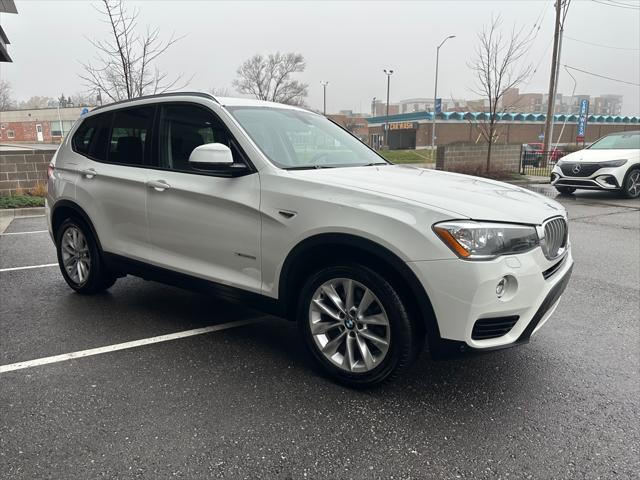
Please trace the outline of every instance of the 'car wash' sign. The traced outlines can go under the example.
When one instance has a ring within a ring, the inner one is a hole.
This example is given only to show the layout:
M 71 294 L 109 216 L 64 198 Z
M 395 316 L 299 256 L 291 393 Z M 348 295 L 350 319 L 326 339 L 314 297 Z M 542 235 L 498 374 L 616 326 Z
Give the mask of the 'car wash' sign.
M 578 120 L 578 127 L 577 132 L 576 141 L 584 141 L 587 122 L 587 119 L 589 107 L 589 101 L 586 99 L 582 99 L 580 103 L 579 115 Z
M 399 122 L 395 123 L 390 123 L 389 126 L 389 130 L 394 130 L 417 129 L 417 123 L 415 122 Z

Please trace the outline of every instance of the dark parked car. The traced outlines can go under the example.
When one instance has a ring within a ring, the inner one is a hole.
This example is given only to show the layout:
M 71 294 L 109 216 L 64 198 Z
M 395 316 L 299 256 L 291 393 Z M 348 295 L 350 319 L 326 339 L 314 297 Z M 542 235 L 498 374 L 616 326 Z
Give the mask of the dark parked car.
M 564 152 L 559 146 L 552 147 L 552 150 L 548 152 L 543 152 L 543 143 L 528 143 L 523 145 L 523 161 L 522 159 L 523 166 L 532 166 L 537 168 L 541 166 L 546 154 L 549 164 L 555 164 L 559 158 L 563 156 Z

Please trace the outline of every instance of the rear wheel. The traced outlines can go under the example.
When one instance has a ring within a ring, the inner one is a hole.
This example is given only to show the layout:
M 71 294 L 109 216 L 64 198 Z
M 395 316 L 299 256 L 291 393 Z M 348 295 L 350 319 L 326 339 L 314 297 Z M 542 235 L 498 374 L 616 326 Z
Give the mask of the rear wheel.
M 353 265 L 327 267 L 310 276 L 302 288 L 297 314 L 300 329 L 308 348 L 319 366 L 334 379 L 349 386 L 364 387 L 375 385 L 396 376 L 408 368 L 418 352 L 416 337 L 419 330 L 415 328 L 400 297 L 391 284 L 375 272 L 361 265 Z
M 632 168 L 627 174 L 624 181 L 623 186 L 621 190 L 622 195 L 627 198 L 636 198 L 640 197 L 640 168 Z
M 577 188 L 571 187 L 567 187 L 557 186 L 556 189 L 561 195 L 570 195 L 574 193 L 576 189 Z
M 103 263 L 96 241 L 86 223 L 76 218 L 67 218 L 56 231 L 56 246 L 59 266 L 65 280 L 70 287 L 82 294 L 92 294 L 108 289 L 115 283 L 116 277 L 110 273 Z

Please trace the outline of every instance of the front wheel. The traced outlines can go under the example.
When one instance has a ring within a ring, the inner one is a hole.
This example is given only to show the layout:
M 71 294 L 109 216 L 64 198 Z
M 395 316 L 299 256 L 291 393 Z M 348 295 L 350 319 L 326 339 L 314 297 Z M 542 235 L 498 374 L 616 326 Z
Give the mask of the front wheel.
M 577 188 L 570 187 L 566 187 L 558 186 L 560 187 L 555 187 L 558 192 L 562 195 L 570 195 L 574 193 L 576 189 Z
M 116 279 L 107 269 L 102 260 L 96 241 L 86 223 L 76 218 L 67 218 L 56 231 L 56 243 L 58 262 L 63 276 L 68 285 L 77 292 L 84 294 L 96 293 L 107 289 L 115 283 Z
M 622 191 L 621 189 L 622 195 L 626 198 L 636 198 L 640 197 L 640 168 L 632 168 L 627 174 L 624 181 Z
M 396 376 L 408 368 L 418 352 L 416 336 L 419 330 L 415 328 L 400 297 L 391 284 L 375 272 L 361 265 L 354 264 L 346 266 L 335 266 L 321 269 L 309 277 L 302 288 L 297 314 L 297 319 L 306 344 L 314 358 L 323 371 L 339 382 L 354 387 L 365 387 L 377 384 Z

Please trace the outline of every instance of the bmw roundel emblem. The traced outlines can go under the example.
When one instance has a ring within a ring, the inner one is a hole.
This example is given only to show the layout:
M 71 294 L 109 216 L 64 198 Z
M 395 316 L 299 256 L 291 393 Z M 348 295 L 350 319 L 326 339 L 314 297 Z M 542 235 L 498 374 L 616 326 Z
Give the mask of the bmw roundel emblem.
M 576 174 L 580 173 L 581 169 L 581 165 L 579 164 L 575 164 L 572 170 L 572 171 L 575 175 Z

